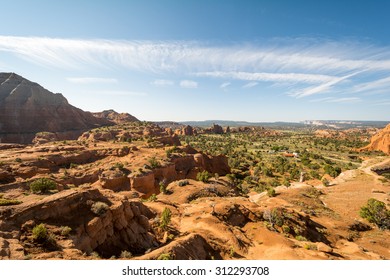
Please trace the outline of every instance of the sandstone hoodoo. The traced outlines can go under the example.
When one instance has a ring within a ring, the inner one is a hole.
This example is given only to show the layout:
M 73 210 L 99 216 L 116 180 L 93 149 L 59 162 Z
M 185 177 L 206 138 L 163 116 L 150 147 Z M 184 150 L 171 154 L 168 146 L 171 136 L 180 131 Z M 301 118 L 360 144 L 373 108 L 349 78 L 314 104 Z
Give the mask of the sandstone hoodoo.
M 386 154 L 390 155 L 390 124 L 387 125 L 387 126 L 372 137 L 369 145 L 363 148 L 363 150 L 379 150 L 385 153 Z
M 45 89 L 38 84 L 30 81 L 14 73 L 0 73 L 0 142 L 31 143 L 37 132 L 46 132 L 55 133 L 55 137 L 59 139 L 76 139 L 83 131 L 104 125 L 112 125 L 111 121 L 105 119 L 94 117 L 91 113 L 83 111 L 69 104 L 65 97 L 60 93 L 55 94 Z

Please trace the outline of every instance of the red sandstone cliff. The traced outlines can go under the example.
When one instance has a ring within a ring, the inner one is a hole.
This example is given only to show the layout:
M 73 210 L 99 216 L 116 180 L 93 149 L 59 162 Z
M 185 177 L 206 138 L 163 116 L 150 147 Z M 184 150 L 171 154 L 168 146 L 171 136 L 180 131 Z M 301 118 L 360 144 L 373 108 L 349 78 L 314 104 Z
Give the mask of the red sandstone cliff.
M 95 117 L 89 112 L 83 111 L 69 104 L 65 97 L 60 93 L 55 94 L 45 89 L 38 84 L 30 81 L 14 73 L 0 73 L 0 142 L 30 143 L 37 132 L 52 132 L 57 134 L 61 138 L 76 139 L 83 131 L 104 125 L 111 125 L 112 123 L 108 120 Z

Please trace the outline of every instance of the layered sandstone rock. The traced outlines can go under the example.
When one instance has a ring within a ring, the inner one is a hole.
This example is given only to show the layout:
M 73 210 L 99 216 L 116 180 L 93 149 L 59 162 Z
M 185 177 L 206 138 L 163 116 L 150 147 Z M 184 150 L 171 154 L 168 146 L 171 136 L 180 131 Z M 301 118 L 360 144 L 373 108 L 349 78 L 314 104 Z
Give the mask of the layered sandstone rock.
M 38 84 L 30 81 L 14 73 L 0 73 L 0 142 L 31 143 L 36 133 L 41 132 L 65 133 L 70 139 L 76 139 L 82 132 L 91 128 L 113 124 L 109 120 L 94 117 L 91 113 L 83 111 L 69 104 L 65 97 L 60 93 L 55 94 L 45 89 Z
M 387 125 L 387 126 L 372 137 L 369 145 L 363 148 L 362 150 L 378 150 L 382 151 L 386 154 L 390 155 L 390 124 Z
M 93 113 L 94 116 L 98 118 L 101 118 L 106 119 L 113 122 L 117 124 L 120 124 L 128 122 L 134 122 L 139 121 L 137 118 L 127 113 L 117 113 L 116 111 L 112 110 L 104 110 L 103 112 L 99 112 Z
M 86 252 L 96 251 L 105 257 L 109 257 L 114 254 L 119 254 L 124 247 L 135 253 L 142 253 L 149 249 L 158 245 L 153 235 L 150 231 L 149 219 L 153 218 L 154 214 L 140 202 L 124 200 L 114 197 L 107 199 L 107 194 L 101 192 L 96 189 L 87 188 L 80 190 L 70 190 L 61 192 L 34 202 L 26 203 L 14 208 L 12 212 L 6 211 L 0 212 L 1 219 L 0 228 L 0 259 L 19 259 L 24 257 L 22 242 L 28 240 L 29 236 L 27 234 L 37 223 L 44 223 L 46 227 L 54 229 L 58 224 L 71 226 L 72 230 L 69 241 L 61 244 L 64 249 L 76 249 Z M 96 202 L 106 206 L 104 211 L 97 214 L 91 210 Z M 14 234 L 11 230 L 19 230 L 23 235 Z M 1 237 L 7 235 L 7 240 Z

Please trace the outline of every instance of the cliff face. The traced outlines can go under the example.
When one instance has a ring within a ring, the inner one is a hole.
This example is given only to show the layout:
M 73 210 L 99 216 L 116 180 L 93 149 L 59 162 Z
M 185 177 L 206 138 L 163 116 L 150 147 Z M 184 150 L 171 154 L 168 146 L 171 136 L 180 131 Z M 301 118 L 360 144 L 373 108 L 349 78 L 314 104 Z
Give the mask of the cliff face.
M 372 137 L 369 145 L 363 148 L 363 150 L 380 150 L 389 155 L 390 155 L 390 124 L 387 125 L 387 126 Z
M 83 111 L 69 104 L 65 97 L 60 94 L 55 94 L 45 89 L 38 84 L 30 81 L 14 73 L 0 73 L 0 142 L 30 143 L 37 132 L 50 132 L 57 133 L 61 138 L 76 139 L 83 131 L 104 125 L 112 125 L 110 121 L 94 117 L 91 113 Z

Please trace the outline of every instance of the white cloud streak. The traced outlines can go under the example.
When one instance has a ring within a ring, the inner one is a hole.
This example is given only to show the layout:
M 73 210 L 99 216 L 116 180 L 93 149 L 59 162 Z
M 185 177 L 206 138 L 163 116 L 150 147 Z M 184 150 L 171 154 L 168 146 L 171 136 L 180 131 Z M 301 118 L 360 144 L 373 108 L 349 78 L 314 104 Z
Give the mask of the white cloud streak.
M 170 75 L 198 76 L 220 79 L 232 79 L 256 82 L 269 82 L 275 84 L 302 85 L 311 84 L 299 92 L 295 90 L 290 96 L 300 98 L 331 91 L 338 87 L 343 81 L 353 80 L 354 76 L 363 71 L 371 73 L 371 77 L 390 71 L 390 53 L 389 49 L 353 42 L 333 42 L 300 38 L 269 41 L 261 43 L 223 46 L 217 46 L 205 43 L 182 41 L 139 41 L 64 39 L 55 38 L 0 36 L 0 53 L 5 52 L 19 57 L 32 63 L 52 68 L 71 69 L 89 69 L 94 68 L 113 69 L 122 68 L 134 71 Z M 350 91 L 357 93 L 373 90 L 379 91 L 389 87 L 387 78 L 380 80 L 372 78 L 359 85 L 353 84 Z M 198 84 L 194 81 L 186 80 L 180 82 L 180 86 L 186 88 L 197 88 Z M 156 80 L 154 85 L 171 85 L 167 80 Z
M 344 97 L 340 98 L 330 97 L 324 97 L 326 98 L 322 98 L 309 101 L 311 102 L 320 103 L 355 103 L 363 101 L 358 97 Z
M 388 92 L 390 92 L 390 77 L 372 81 L 371 82 L 363 83 L 357 85 L 351 90 L 354 92 L 358 92 L 377 91 L 381 91 L 385 90 Z
M 170 80 L 160 79 L 156 79 L 158 80 L 154 80 L 151 84 L 153 84 L 155 86 L 161 87 L 168 86 L 172 86 L 174 85 L 174 81 Z
M 132 91 L 122 90 L 100 90 L 96 91 L 89 91 L 84 93 L 93 95 L 97 94 L 99 95 L 118 96 L 140 96 L 138 97 L 146 96 L 149 94 L 145 92 Z
M 238 72 L 224 72 L 216 71 L 214 72 L 202 72 L 194 74 L 197 76 L 211 77 L 222 78 L 230 78 L 240 80 L 255 81 L 278 82 L 298 82 L 309 83 L 328 82 L 332 81 L 337 77 L 325 75 L 312 74 L 290 73 L 260 73 Z
M 224 88 L 228 87 L 231 83 L 229 82 L 224 82 L 226 83 L 222 83 L 220 86 L 220 88 Z
M 318 86 L 308 88 L 300 92 L 294 93 L 290 95 L 297 97 L 298 98 L 306 97 L 312 95 L 317 94 L 328 91 L 335 85 L 341 82 L 358 74 L 362 72 L 363 71 L 359 71 L 342 77 L 336 78 L 333 79 L 328 82 L 321 84 Z
M 110 84 L 117 83 L 118 81 L 117 79 L 111 78 L 106 78 L 88 77 L 69 77 L 65 79 L 72 83 L 81 84 L 85 84 L 102 83 L 106 83 Z
M 198 83 L 194 81 L 190 80 L 182 80 L 180 83 L 180 87 L 184 88 L 193 89 L 197 88 L 198 87 Z
M 256 86 L 257 84 L 258 86 L 258 82 L 250 82 L 246 84 L 242 87 L 245 88 L 251 88 Z

